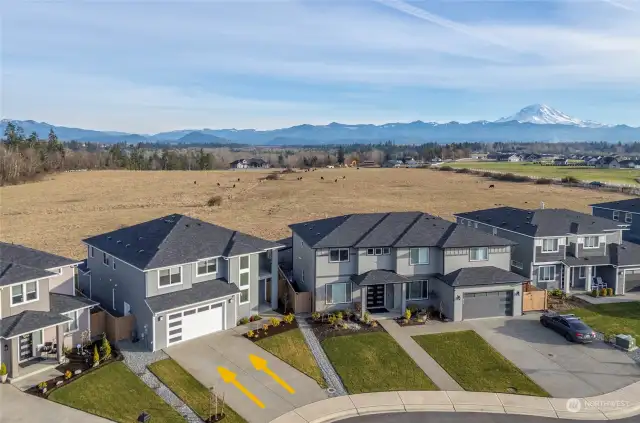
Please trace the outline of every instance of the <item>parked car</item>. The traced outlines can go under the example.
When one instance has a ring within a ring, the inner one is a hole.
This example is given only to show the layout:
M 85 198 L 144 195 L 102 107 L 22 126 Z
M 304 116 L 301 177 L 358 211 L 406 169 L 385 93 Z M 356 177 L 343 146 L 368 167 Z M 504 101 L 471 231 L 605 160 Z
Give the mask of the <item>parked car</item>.
M 555 314 L 545 314 L 540 317 L 540 321 L 543 326 L 552 329 L 565 337 L 569 342 L 586 343 L 592 342 L 595 338 L 595 332 L 578 317 L 572 314 L 561 315 Z
M 592 181 L 590 184 L 591 186 L 596 187 L 600 187 L 604 186 L 604 184 L 598 181 Z

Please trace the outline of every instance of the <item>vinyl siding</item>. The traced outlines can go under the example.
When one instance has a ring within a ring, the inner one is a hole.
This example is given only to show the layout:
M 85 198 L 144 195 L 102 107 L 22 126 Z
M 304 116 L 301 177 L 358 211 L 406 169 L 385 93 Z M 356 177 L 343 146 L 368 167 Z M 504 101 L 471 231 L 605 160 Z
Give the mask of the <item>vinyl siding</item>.
M 447 249 L 444 253 L 444 269 L 443 274 L 447 274 L 462 268 L 467 268 L 493 266 L 510 272 L 510 262 L 511 258 L 510 247 L 498 247 L 500 248 L 488 247 L 488 260 L 484 261 L 472 261 L 470 258 L 470 248 L 458 249 Z
M 15 315 L 27 310 L 42 311 L 50 311 L 49 284 L 48 278 L 43 279 L 38 280 L 38 300 L 24 304 L 19 304 L 11 307 L 11 286 L 6 286 L 1 288 L 0 300 L 2 303 L 0 309 L 2 319 L 3 318 Z
M 298 235 L 293 232 L 292 239 L 292 258 L 293 278 L 302 291 L 311 292 L 315 289 L 316 279 L 316 265 L 315 250 L 306 245 Z
M 396 253 L 397 249 L 391 247 L 390 254 L 384 255 L 367 255 L 367 249 L 357 249 L 357 273 L 361 274 L 374 269 L 396 271 Z
M 443 259 L 442 250 L 435 247 L 429 247 L 429 264 L 421 265 L 410 265 L 410 248 L 398 248 L 396 251 L 396 270 L 398 274 L 409 276 L 431 274 L 442 273 L 443 269 Z
M 66 266 L 61 268 L 61 275 L 51 276 L 49 279 L 49 289 L 51 293 L 54 293 L 70 295 L 75 295 L 75 288 L 74 279 L 76 268 L 72 266 Z
M 249 303 L 240 305 L 238 302 L 238 319 L 244 317 L 249 317 L 253 314 L 258 314 L 259 296 L 259 254 L 250 254 L 249 257 L 250 262 L 249 265 L 250 270 L 249 275 Z M 228 260 L 228 265 L 229 273 L 228 278 L 229 282 L 236 284 L 240 288 L 239 284 L 240 258 L 239 256 L 237 257 L 233 257 Z

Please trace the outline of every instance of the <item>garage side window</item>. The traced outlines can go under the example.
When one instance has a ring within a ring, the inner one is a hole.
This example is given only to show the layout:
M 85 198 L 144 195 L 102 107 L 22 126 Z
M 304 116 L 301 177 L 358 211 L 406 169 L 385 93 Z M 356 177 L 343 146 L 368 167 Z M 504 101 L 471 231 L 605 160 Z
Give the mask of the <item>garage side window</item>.
M 407 284 L 406 296 L 407 300 L 417 300 L 428 299 L 429 295 L 428 280 L 423 280 L 421 281 L 415 281 Z
M 326 285 L 326 304 L 343 304 L 352 302 L 352 290 L 350 281 L 345 283 L 335 283 Z
M 181 273 L 181 267 L 177 266 L 172 268 L 162 269 L 158 271 L 159 277 L 159 287 L 165 287 L 182 283 Z
M 240 304 L 245 304 L 250 302 L 250 256 L 241 256 L 239 262 L 239 277 L 240 299 Z

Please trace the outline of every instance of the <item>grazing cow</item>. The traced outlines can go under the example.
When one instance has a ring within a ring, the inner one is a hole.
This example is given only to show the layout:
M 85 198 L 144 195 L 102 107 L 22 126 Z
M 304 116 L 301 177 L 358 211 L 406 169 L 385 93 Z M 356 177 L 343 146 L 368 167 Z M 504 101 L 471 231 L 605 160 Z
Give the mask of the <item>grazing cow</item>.
M 321 180 L 324 180 L 324 177 L 321 176 Z
M 238 178 L 237 181 L 240 182 L 240 178 Z
M 237 185 L 233 184 L 233 188 L 237 187 L 235 186 Z
M 217 183 L 217 186 L 220 187 L 220 183 Z
M 194 181 L 194 185 L 197 184 L 197 181 Z
M 495 185 L 491 184 L 490 186 L 489 184 L 489 188 L 495 188 Z
M 334 182 L 337 183 L 338 181 L 337 177 Z
M 346 179 L 346 176 L 343 176 L 342 179 Z

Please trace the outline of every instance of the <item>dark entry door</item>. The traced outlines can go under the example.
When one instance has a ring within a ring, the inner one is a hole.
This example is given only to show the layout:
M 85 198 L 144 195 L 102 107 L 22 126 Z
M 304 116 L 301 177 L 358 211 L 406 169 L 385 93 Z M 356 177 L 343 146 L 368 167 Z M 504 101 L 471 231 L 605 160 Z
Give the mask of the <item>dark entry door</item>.
M 19 357 L 20 361 L 28 360 L 33 357 L 33 338 L 32 334 L 28 334 L 20 336 L 19 344 L 20 350 Z
M 385 301 L 384 303 L 385 287 L 384 283 L 379 285 L 372 285 L 367 287 L 367 308 L 377 308 L 384 307 Z

